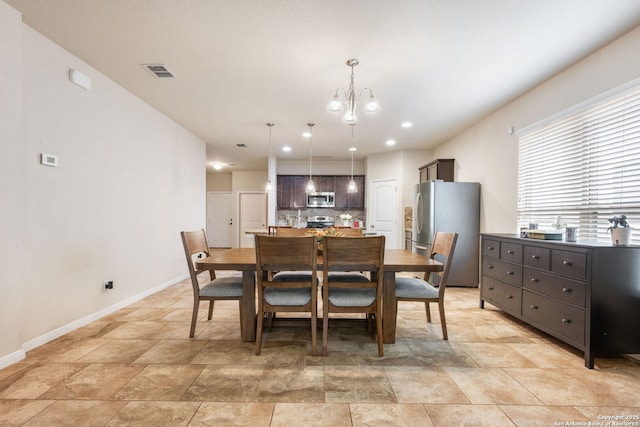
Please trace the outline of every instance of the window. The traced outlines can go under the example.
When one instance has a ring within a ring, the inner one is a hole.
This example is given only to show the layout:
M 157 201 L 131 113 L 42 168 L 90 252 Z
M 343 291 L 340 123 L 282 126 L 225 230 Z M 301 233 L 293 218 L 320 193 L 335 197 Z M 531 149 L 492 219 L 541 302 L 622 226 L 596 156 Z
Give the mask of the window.
M 607 218 L 625 213 L 631 226 L 640 228 L 640 84 L 635 82 L 617 90 L 614 95 L 608 94 L 519 132 L 518 213 L 518 227 L 527 227 L 530 222 L 538 222 L 541 228 L 550 228 L 558 216 L 562 216 L 567 225 L 578 226 L 578 238 L 606 242 L 612 241 L 606 231 L 609 225 Z M 635 232 L 632 240 L 632 244 L 640 244 L 640 232 Z

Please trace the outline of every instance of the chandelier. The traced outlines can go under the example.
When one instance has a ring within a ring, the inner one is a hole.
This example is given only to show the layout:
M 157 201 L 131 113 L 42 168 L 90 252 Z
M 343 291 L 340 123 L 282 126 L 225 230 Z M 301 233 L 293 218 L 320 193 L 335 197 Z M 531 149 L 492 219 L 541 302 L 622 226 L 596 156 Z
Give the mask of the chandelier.
M 368 113 L 373 113 L 380 110 L 380 106 L 374 96 L 370 88 L 363 88 L 356 97 L 356 91 L 354 83 L 354 67 L 360 63 L 357 59 L 349 59 L 345 64 L 351 68 L 351 75 L 349 87 L 346 91 L 342 88 L 338 88 L 328 106 L 329 111 L 337 113 L 345 111 L 343 119 L 347 124 L 357 124 L 357 119 L 356 110 L 358 103 L 362 104 L 365 91 L 368 91 L 369 96 L 364 103 L 364 111 Z

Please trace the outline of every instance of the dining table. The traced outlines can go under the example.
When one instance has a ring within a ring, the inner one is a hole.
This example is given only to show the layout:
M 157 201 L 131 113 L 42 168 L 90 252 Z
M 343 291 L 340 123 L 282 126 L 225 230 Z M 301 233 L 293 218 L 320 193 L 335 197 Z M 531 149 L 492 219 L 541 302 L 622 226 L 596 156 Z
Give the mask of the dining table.
M 240 301 L 242 305 L 242 315 L 241 333 L 243 341 L 255 341 L 256 327 L 256 289 L 256 257 L 255 248 L 232 248 L 212 251 L 208 257 L 196 260 L 196 268 L 206 270 L 232 270 L 242 272 L 242 288 L 243 296 Z M 397 273 L 406 272 L 435 272 L 442 271 L 444 265 L 437 261 L 404 249 L 385 249 L 384 260 L 383 293 L 383 343 L 388 344 L 395 343 L 397 311 L 397 302 L 395 296 L 395 279 Z M 318 271 L 321 276 L 322 262 L 322 256 L 318 255 Z M 253 316 L 245 315 L 254 312 Z

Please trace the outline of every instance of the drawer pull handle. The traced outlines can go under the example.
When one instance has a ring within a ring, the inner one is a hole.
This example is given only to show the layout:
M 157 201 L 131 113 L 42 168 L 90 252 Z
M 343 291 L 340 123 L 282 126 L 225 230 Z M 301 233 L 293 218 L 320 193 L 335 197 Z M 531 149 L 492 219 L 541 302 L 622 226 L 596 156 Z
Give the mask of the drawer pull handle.
M 562 321 L 562 323 L 568 324 L 571 323 L 571 320 L 566 318 L 563 318 Z
M 507 271 L 506 274 L 508 275 L 512 275 L 515 273 L 512 271 Z
M 494 288 L 492 287 L 488 287 L 489 292 L 490 291 L 494 290 Z
M 487 267 L 488 269 L 492 269 L 495 268 L 491 265 L 488 265 Z
M 563 261 L 563 265 L 570 266 L 573 264 L 569 261 L 565 260 Z
M 505 298 L 509 299 L 513 299 L 513 296 L 509 295 Z
M 530 281 L 534 283 L 538 282 L 540 280 L 536 278 L 531 278 Z
M 512 255 L 515 253 L 513 250 L 509 250 L 508 249 L 507 254 Z
M 488 250 L 492 251 L 493 249 L 494 251 L 494 247 L 492 246 L 488 246 L 487 249 Z
M 531 305 L 530 308 L 530 309 L 535 310 L 539 309 L 537 308 L 539 307 L 535 305 Z
M 532 255 L 531 258 L 535 260 L 538 260 L 539 258 L 540 257 L 536 255 Z
M 570 293 L 572 291 L 571 288 L 569 288 L 563 287 L 562 290 L 563 293 Z

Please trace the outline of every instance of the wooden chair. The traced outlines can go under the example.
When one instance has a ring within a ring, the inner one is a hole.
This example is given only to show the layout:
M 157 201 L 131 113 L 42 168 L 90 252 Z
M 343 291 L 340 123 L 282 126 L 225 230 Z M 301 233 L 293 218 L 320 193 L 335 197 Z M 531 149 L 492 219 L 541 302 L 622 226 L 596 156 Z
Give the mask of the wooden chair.
M 384 266 L 384 258 L 385 236 L 353 237 L 343 237 L 325 236 L 323 240 L 323 284 L 322 288 L 323 302 L 323 355 L 327 354 L 328 326 L 328 316 L 330 312 L 343 313 L 351 312 L 375 315 L 378 347 L 378 355 L 383 357 L 382 293 Z M 331 272 L 353 272 L 369 272 L 371 278 L 366 281 L 341 280 L 339 276 L 330 275 Z
M 316 239 L 312 236 L 287 237 L 271 236 L 256 236 L 255 242 L 258 297 L 258 307 L 256 339 L 256 355 L 260 355 L 262 336 L 263 322 L 265 315 L 269 316 L 279 312 L 309 312 L 311 316 L 311 329 L 312 355 L 316 355 L 317 351 L 317 248 Z M 300 275 L 290 274 L 286 276 L 275 275 L 271 280 L 269 273 L 274 270 L 290 273 L 305 272 Z
M 193 289 L 194 302 L 192 315 L 192 319 L 189 338 L 193 338 L 195 334 L 195 330 L 200 301 L 209 301 L 208 320 L 212 319 L 214 304 L 216 300 L 240 300 L 242 296 L 242 277 L 230 277 L 216 278 L 215 271 L 208 269 L 210 281 L 201 287 L 198 281 L 198 275 L 208 270 L 196 270 L 194 262 L 195 259 L 209 256 L 209 248 L 205 232 L 202 228 L 201 230 L 192 231 L 181 231 L 181 236 Z M 240 320 L 242 323 L 242 304 L 239 302 Z
M 427 273 L 423 279 L 413 278 L 396 278 L 395 283 L 395 293 L 397 301 L 417 301 L 425 303 L 427 322 L 431 322 L 431 316 L 429 304 L 433 302 L 438 304 L 439 311 L 443 335 L 443 340 L 448 340 L 444 307 L 444 298 L 446 286 L 457 239 L 457 233 L 450 233 L 437 231 L 434 237 L 430 257 L 444 263 L 443 271 L 439 272 L 433 273 L 434 284 L 429 282 Z M 433 285 L 438 285 L 438 289 Z

